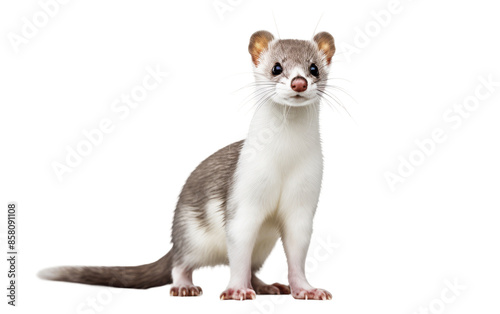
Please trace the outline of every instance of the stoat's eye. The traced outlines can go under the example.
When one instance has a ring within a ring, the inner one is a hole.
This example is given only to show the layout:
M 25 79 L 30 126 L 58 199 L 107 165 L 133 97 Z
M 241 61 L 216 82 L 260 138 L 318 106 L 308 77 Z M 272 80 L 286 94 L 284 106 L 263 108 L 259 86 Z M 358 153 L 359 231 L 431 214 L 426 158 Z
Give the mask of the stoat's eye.
M 320 76 L 319 75 L 319 71 L 317 66 L 313 63 L 310 66 L 310 70 L 309 68 L 311 75 L 312 75 L 316 77 Z
M 276 76 L 282 73 L 282 71 L 283 71 L 280 63 L 276 63 L 273 67 L 272 70 L 272 74 Z

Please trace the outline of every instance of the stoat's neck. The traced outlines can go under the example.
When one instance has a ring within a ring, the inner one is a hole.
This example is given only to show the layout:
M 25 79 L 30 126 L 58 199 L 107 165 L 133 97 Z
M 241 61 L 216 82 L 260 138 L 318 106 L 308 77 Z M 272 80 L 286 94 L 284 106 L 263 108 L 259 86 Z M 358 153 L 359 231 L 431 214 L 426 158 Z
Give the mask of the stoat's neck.
M 299 107 L 294 107 L 284 106 L 275 102 L 269 101 L 261 106 L 255 113 L 250 126 L 248 140 L 261 145 L 270 147 L 273 151 L 290 146 L 296 146 L 296 149 L 307 149 L 312 145 L 319 145 L 320 140 L 319 127 L 319 103 L 307 106 Z

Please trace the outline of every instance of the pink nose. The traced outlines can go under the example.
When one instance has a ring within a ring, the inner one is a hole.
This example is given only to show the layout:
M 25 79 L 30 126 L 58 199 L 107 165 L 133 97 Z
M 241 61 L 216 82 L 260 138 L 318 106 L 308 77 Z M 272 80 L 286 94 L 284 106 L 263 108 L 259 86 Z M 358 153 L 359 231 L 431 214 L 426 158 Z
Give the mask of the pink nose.
M 291 83 L 291 88 L 296 92 L 303 92 L 307 90 L 307 88 L 308 84 L 306 79 L 302 77 L 298 76 L 294 78 Z

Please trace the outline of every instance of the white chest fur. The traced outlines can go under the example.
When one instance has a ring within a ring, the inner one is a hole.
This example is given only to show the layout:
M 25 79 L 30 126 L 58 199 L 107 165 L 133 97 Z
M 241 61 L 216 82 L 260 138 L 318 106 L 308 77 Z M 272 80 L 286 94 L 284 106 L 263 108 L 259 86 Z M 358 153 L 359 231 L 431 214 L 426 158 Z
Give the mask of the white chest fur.
M 286 107 L 275 103 L 263 105 L 256 113 L 252 121 L 247 139 L 242 149 L 236 173 L 232 198 L 238 207 L 253 207 L 253 211 L 258 210 L 269 212 L 276 210 L 288 210 L 283 205 L 290 206 L 290 203 L 295 202 L 294 206 L 307 206 L 311 210 L 315 209 L 321 185 L 322 171 L 322 158 L 319 128 L 319 104 L 305 107 Z

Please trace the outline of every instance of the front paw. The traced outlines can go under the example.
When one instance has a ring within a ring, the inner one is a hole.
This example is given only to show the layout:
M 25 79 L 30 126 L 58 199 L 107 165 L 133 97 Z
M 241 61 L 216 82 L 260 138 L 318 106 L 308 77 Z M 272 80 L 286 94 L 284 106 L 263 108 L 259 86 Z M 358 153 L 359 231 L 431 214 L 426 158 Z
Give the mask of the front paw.
M 295 299 L 312 300 L 331 300 L 332 298 L 332 294 L 327 291 L 326 290 L 313 288 L 309 289 L 302 289 L 298 288 L 300 289 L 292 289 L 292 295 Z
M 252 289 L 247 288 L 235 289 L 229 288 L 227 289 L 221 293 L 220 298 L 222 300 L 252 300 L 256 298 L 256 294 L 254 290 Z

